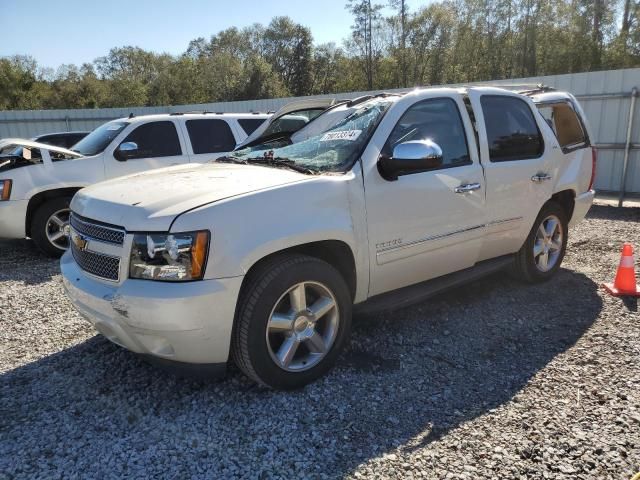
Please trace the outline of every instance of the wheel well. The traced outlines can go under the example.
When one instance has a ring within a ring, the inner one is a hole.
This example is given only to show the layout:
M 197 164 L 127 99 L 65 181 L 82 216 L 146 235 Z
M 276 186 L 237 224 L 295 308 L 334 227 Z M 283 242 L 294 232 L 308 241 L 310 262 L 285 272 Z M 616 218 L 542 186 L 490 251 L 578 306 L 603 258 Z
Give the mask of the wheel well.
M 352 299 L 355 298 L 357 279 L 354 256 L 352 250 L 345 242 L 337 240 L 326 240 L 298 245 L 282 250 L 273 253 L 261 259 L 253 265 L 251 267 L 245 278 L 249 277 L 249 273 L 262 263 L 270 259 L 274 256 L 286 253 L 297 253 L 318 258 L 330 264 L 339 272 L 346 282 L 350 290 Z
M 81 187 L 70 187 L 68 188 L 64 188 L 49 190 L 37 193 L 37 194 L 30 198 L 27 208 L 27 212 L 25 222 L 25 226 L 26 236 L 30 237 L 31 233 L 30 231 L 32 218 L 36 210 L 49 199 L 59 197 L 65 197 L 67 196 L 72 197 Z
M 572 217 L 575 204 L 575 192 L 572 190 L 565 190 L 556 193 L 552 195 L 552 199 L 558 203 L 562 206 L 565 212 L 567 217 L 567 221 L 570 221 Z

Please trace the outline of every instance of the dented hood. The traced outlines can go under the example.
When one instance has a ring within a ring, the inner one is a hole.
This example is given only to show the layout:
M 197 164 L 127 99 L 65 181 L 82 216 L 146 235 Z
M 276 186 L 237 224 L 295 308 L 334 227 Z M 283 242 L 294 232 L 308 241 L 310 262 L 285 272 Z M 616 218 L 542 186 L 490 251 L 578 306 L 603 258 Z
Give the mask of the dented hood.
M 284 169 L 259 166 L 216 163 L 207 164 L 189 164 L 149 171 L 98 183 L 81 190 L 74 196 L 71 207 L 74 212 L 84 217 L 106 223 L 123 227 L 128 231 L 168 231 L 174 219 L 182 213 L 198 207 L 234 197 L 309 179 L 307 175 Z

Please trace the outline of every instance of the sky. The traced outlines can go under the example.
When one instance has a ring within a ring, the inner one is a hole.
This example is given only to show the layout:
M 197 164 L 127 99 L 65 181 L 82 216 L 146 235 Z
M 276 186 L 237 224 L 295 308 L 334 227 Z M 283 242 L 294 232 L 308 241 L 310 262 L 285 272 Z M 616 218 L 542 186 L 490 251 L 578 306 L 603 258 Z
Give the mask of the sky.
M 55 68 L 63 64 L 81 64 L 107 54 L 111 48 L 130 45 L 160 53 L 180 54 L 185 51 L 190 40 L 200 37 L 208 38 L 221 30 L 234 26 L 241 28 L 256 23 L 268 24 L 272 17 L 286 15 L 311 29 L 315 43 L 334 42 L 339 45 L 350 34 L 351 16 L 345 9 L 346 0 L 108 0 L 0 0 L 0 24 L 3 28 L 0 43 L 0 56 L 23 54 L 33 56 L 41 66 Z M 414 11 L 430 0 L 407 0 L 408 7 Z

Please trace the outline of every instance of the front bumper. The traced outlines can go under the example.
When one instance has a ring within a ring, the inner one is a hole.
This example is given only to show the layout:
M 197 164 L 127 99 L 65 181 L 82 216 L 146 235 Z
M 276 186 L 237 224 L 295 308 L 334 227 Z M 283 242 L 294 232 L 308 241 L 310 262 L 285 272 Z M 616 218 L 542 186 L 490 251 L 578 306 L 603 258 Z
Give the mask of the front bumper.
M 6 201 L 0 201 L 0 238 L 11 239 L 23 239 L 26 235 L 25 228 L 28 200 L 10 200 Z
M 590 190 L 586 192 L 579 195 L 575 198 L 574 208 L 572 216 L 569 223 L 569 226 L 572 227 L 576 225 L 583 220 L 592 205 L 594 198 L 595 194 L 595 190 Z
M 176 283 L 129 279 L 117 284 L 96 279 L 79 268 L 68 250 L 60 260 L 64 287 L 75 308 L 86 319 L 101 333 L 111 341 L 134 352 L 169 361 L 196 364 L 218 364 L 227 362 L 236 303 L 243 277 Z

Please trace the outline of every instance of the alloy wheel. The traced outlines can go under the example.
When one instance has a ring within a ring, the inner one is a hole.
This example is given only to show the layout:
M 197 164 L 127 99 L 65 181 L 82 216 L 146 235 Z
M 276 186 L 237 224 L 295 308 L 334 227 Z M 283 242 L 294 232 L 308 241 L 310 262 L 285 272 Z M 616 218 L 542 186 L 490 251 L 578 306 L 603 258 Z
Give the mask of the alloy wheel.
M 310 369 L 318 364 L 328 353 L 335 342 L 340 320 L 340 314 L 335 296 L 326 286 L 318 282 L 301 282 L 291 287 L 279 298 L 271 312 L 266 329 L 266 339 L 269 352 L 272 359 L 281 369 L 291 372 L 298 372 Z
M 62 209 L 53 213 L 46 222 L 45 228 L 45 232 L 48 240 L 52 245 L 61 250 L 66 250 L 69 246 L 69 225 L 70 209 Z
M 542 221 L 537 230 L 533 248 L 533 254 L 536 266 L 541 272 L 546 272 L 552 269 L 557 263 L 562 251 L 563 241 L 563 227 L 558 217 L 554 215 L 550 215 Z

